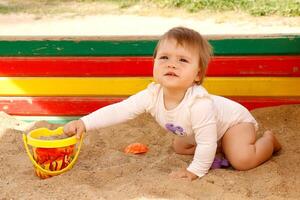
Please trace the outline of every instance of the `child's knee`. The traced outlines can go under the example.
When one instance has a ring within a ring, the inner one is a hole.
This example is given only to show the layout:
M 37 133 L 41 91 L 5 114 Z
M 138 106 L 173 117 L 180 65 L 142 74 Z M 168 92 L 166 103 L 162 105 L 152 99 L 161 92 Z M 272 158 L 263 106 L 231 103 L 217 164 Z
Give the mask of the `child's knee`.
M 177 138 L 175 138 L 173 142 L 173 145 L 172 146 L 175 152 L 175 153 L 180 154 L 186 155 L 189 154 L 194 154 L 195 149 L 195 145 L 189 144 L 182 140 Z
M 255 161 L 251 155 L 237 155 L 233 157 L 234 158 L 229 159 L 230 164 L 232 165 L 234 169 L 243 171 L 251 169 L 256 166 L 256 165 Z
M 181 154 L 183 152 L 183 148 L 179 141 L 176 139 L 174 139 L 173 142 L 172 146 L 174 151 L 176 152 L 174 153 Z

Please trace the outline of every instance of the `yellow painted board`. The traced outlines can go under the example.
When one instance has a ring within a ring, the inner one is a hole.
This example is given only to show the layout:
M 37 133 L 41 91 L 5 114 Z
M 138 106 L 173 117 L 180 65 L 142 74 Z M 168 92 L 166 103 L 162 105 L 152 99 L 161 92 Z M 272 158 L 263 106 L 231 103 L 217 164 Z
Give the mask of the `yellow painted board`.
M 109 95 L 116 96 L 118 95 L 125 96 L 133 94 L 147 87 L 148 84 L 152 82 L 152 78 L 141 78 L 137 77 L 133 78 L 96 78 L 68 77 L 0 77 L 0 95 L 3 96 L 7 95 L 18 96 L 90 96 Z
M 213 77 L 205 79 L 204 84 L 205 88 L 211 93 L 223 96 L 283 96 L 300 96 L 300 77 L 216 77 Z
M 124 96 L 131 95 L 147 87 L 147 86 L 153 79 L 149 77 L 129 77 L 125 78 L 119 77 L 94 77 L 90 78 L 78 77 L 9 77 L 0 77 L 0 96 Z M 300 77 L 209 77 L 204 80 L 204 85 L 210 93 L 225 96 L 300 96 Z

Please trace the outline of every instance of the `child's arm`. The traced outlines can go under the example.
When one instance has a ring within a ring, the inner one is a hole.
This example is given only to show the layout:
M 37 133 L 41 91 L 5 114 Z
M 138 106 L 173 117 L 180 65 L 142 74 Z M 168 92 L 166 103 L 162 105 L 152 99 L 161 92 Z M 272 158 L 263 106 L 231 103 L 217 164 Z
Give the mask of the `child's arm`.
M 105 127 L 116 124 L 121 123 L 134 118 L 141 114 L 145 112 L 150 103 L 151 98 L 147 90 L 144 90 L 118 103 L 113 104 L 99 109 L 92 113 L 81 118 L 85 125 L 86 131 L 92 130 L 98 128 Z
M 194 157 L 192 162 L 187 169 L 182 170 L 177 173 L 177 177 L 181 175 L 181 177 L 187 178 L 191 180 L 195 179 L 195 178 L 204 176 L 209 170 L 214 159 L 217 147 L 217 125 L 215 109 L 213 102 L 210 98 L 201 98 L 196 101 L 190 108 L 191 116 L 191 122 L 193 131 L 195 135 L 196 149 L 195 147 Z
M 200 177 L 204 176 L 209 170 L 214 159 L 217 147 L 217 124 L 216 109 L 213 102 L 210 98 L 204 98 L 197 101 L 191 108 L 191 119 L 193 131 L 195 134 L 196 147 L 193 160 L 187 169 L 187 170 Z
M 152 99 L 150 93 L 146 89 L 132 96 L 121 102 L 110 105 L 99 109 L 95 111 L 90 114 L 83 117 L 79 120 L 75 120 L 68 123 L 64 126 L 64 133 L 68 135 L 72 135 L 77 134 L 79 138 L 82 132 L 92 130 L 98 128 L 104 127 L 123 122 L 134 118 L 138 115 L 146 111 L 149 106 Z
M 195 150 L 194 157 L 192 162 L 187 169 L 190 173 L 191 172 L 199 177 L 203 176 L 207 173 L 211 166 L 213 162 L 216 153 L 217 145 L 217 135 L 216 124 L 210 124 L 200 129 L 198 133 L 196 133 L 195 138 L 197 145 Z
M 210 168 L 215 156 L 217 145 L 216 138 L 216 134 L 213 133 L 217 130 L 215 124 L 210 124 L 201 129 L 199 133 L 195 135 L 195 137 L 197 145 L 195 151 L 193 160 L 189 167 L 187 168 L 180 169 L 179 171 L 175 171 L 170 174 L 171 177 L 176 178 L 186 178 L 190 180 L 191 181 L 206 174 Z

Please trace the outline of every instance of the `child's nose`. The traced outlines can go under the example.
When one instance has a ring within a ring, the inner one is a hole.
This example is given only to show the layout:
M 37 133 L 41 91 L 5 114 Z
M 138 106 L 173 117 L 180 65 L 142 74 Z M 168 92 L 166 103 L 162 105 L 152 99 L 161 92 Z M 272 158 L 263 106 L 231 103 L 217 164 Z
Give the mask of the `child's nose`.
M 176 68 L 176 64 L 175 61 L 169 60 L 168 64 L 166 65 L 170 68 Z
M 170 65 L 169 63 L 168 68 L 174 68 L 175 70 L 176 66 L 172 64 L 171 63 Z

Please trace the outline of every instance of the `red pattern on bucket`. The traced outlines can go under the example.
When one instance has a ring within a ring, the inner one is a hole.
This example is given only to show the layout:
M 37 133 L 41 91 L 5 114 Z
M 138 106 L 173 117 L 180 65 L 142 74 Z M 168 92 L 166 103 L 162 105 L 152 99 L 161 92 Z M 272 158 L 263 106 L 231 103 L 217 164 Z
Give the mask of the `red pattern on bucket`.
M 72 146 L 57 148 L 33 148 L 33 156 L 37 163 L 43 168 L 47 170 L 54 171 L 62 170 L 63 169 L 69 165 L 72 160 L 74 156 L 74 149 L 75 145 L 70 145 Z M 51 177 L 51 175 L 46 174 L 36 168 L 35 171 L 37 176 L 43 179 Z

